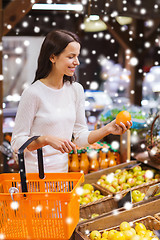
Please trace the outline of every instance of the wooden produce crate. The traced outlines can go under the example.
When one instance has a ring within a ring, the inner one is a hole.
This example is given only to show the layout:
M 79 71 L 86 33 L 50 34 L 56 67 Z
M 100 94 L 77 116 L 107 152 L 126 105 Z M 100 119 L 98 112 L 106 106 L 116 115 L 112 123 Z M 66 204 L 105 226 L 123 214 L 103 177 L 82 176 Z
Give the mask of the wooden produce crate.
M 143 223 L 145 226 L 147 230 L 151 230 L 151 231 L 155 230 L 159 230 L 160 228 L 160 221 L 159 221 L 154 217 L 149 215 L 149 216 L 144 217 L 137 219 L 133 220 L 131 224 L 134 229 L 137 222 L 138 223 Z M 108 231 L 111 230 L 115 230 L 119 231 L 120 229 L 120 225 L 110 228 L 104 229 L 100 231 L 98 231 L 102 234 L 104 230 Z M 91 238 L 89 238 L 89 233 L 87 236 L 88 237 L 83 238 L 87 240 Z
M 160 221 L 160 212 L 159 212 L 155 214 L 154 217 Z
M 137 189 L 142 186 L 143 187 L 150 185 L 152 185 L 160 182 L 160 179 L 155 179 L 149 182 L 146 182 L 140 185 L 134 186 L 125 190 L 124 190 L 117 192 L 112 192 L 104 187 L 98 184 L 97 183 L 98 179 L 104 174 L 101 174 L 99 178 L 97 179 L 96 180 L 95 186 L 97 186 L 97 188 L 101 191 L 103 190 L 104 192 L 104 190 L 110 194 L 116 195 L 118 193 L 124 194 L 131 190 L 132 190 L 132 191 Z M 149 166 L 145 164 L 141 163 L 141 166 L 143 170 L 154 169 L 155 171 L 155 169 L 150 166 Z M 122 164 L 120 164 L 118 169 L 124 168 L 120 166 Z M 105 173 L 103 173 L 107 175 L 109 173 L 107 172 Z M 113 172 L 117 171 L 116 170 L 115 168 Z M 160 173 L 160 171 L 156 170 L 159 173 Z
M 81 240 L 83 239 L 88 240 L 87 236 L 91 231 L 96 230 L 100 231 L 104 230 L 108 230 L 108 229 L 117 227 L 124 221 L 131 222 L 135 223 L 135 222 L 140 220 L 145 221 L 145 226 L 151 230 L 156 229 L 154 230 L 159 230 L 160 228 L 160 221 L 153 217 L 158 211 L 159 213 L 160 205 L 160 199 L 155 200 L 147 203 L 143 205 L 139 205 L 129 210 L 124 211 L 117 213 L 119 214 L 108 215 L 102 216 L 83 223 L 79 225 L 77 225 L 75 232 L 75 239 L 77 240 Z
M 117 209 L 119 209 L 119 211 L 124 211 L 127 209 L 123 208 L 119 208 L 117 199 L 115 194 L 115 196 L 111 196 L 105 197 L 97 201 L 84 205 L 80 206 L 80 218 L 86 219 L 77 224 L 80 224 L 85 221 L 85 222 L 90 220 L 91 216 L 95 213 L 100 215 L 98 216 L 108 215 L 112 215 L 114 210 Z M 144 184 L 136 187 L 132 190 L 138 190 L 141 192 L 146 194 L 147 190 L 148 192 L 149 187 L 153 185 L 153 183 Z M 137 206 L 138 205 L 146 204 L 146 203 L 160 198 L 160 196 L 155 196 L 139 202 L 135 203 L 133 203 L 133 207 Z M 124 197 L 126 193 L 127 192 L 123 192 L 122 194 L 121 192 L 121 197 Z M 119 192 L 117 196 L 118 198 L 119 194 Z M 100 188 L 95 188 L 98 189 Z
M 113 196 L 113 194 L 112 193 L 108 193 L 105 189 L 101 189 L 101 191 L 98 186 L 93 183 L 91 184 L 93 187 L 95 192 L 96 190 L 100 191 L 100 194 L 104 196 L 104 197 L 95 201 L 87 203 L 87 204 L 80 205 L 80 208 L 84 208 L 85 206 L 89 206 L 96 202 L 99 202 L 100 200 L 105 198 L 106 196 L 107 198 Z M 83 187 L 82 184 L 81 187 Z M 88 194 L 89 193 L 85 194 L 88 195 Z
M 114 193 L 103 187 L 97 184 L 94 184 L 96 188 L 100 191 L 104 191 L 105 192 L 106 190 L 106 196 L 108 192 L 109 195 L 110 194 L 114 195 L 114 196 L 118 194 L 119 194 L 123 195 L 130 191 L 139 190 L 141 189 L 142 193 L 146 193 L 147 189 L 148 191 L 149 186 L 153 185 L 160 182 L 160 179 L 157 179 L 150 182 L 147 182 L 140 185 L 138 185 L 134 187 L 129 188 L 125 190 L 117 192 Z

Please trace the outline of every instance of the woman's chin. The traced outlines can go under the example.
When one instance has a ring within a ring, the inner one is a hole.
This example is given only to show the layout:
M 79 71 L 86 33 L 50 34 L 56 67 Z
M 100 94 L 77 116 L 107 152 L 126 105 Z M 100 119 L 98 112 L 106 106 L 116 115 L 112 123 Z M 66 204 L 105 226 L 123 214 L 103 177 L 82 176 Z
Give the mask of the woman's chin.
M 70 72 L 70 73 L 65 74 L 70 77 L 74 75 L 74 72 Z

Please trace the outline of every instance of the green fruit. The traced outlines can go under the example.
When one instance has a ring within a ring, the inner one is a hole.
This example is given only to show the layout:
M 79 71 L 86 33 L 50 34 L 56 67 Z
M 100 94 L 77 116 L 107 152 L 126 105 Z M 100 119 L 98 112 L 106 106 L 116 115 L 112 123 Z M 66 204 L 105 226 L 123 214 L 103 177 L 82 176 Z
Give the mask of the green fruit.
M 139 190 L 134 190 L 132 193 L 132 198 L 133 202 L 138 202 L 143 200 L 145 196 L 145 194 L 140 192 Z
M 101 185 L 103 182 L 104 184 L 104 180 L 103 179 L 99 179 L 97 182 L 97 184 Z
M 103 198 L 104 196 L 103 195 L 99 195 L 98 198 L 99 199 Z
M 94 191 L 94 187 L 90 184 L 85 184 L 83 185 L 83 189 L 87 190 L 86 189 L 90 191 L 90 192 Z
M 94 212 L 91 216 L 91 218 L 95 218 L 96 217 L 100 215 L 96 213 L 95 214 Z
M 102 234 L 102 238 L 103 238 L 107 239 L 108 237 L 108 231 L 104 231 Z
M 136 179 L 134 178 L 129 178 L 127 181 L 127 182 L 130 186 L 131 187 L 135 185 L 136 183 Z
M 82 202 L 86 204 L 89 203 L 91 201 L 88 197 L 84 197 L 82 201 L 84 201 Z
M 127 181 L 129 178 L 133 178 L 133 174 L 129 173 L 128 174 L 126 177 Z
M 117 186 L 116 189 L 117 192 L 121 191 L 121 189 L 122 191 L 121 186 Z
M 139 180 L 143 182 L 144 182 L 145 179 L 144 178 L 142 175 L 138 175 L 140 176 L 137 176 L 137 181 L 139 181 Z
M 91 198 L 91 202 L 99 200 L 98 199 L 98 197 L 94 196 L 92 197 Z
M 84 197 L 89 194 L 91 193 L 89 189 L 83 189 L 82 195 L 80 196 Z
M 101 176 L 100 179 L 106 180 L 106 176 L 107 177 L 105 174 Z
M 130 224 L 128 222 L 124 221 L 120 224 L 120 231 L 130 230 L 131 228 Z
M 95 230 L 91 232 L 90 235 L 90 239 L 93 240 L 100 240 L 101 239 L 101 235 L 99 231 Z
M 118 178 L 118 181 L 119 185 L 120 185 L 125 182 L 126 182 L 126 176 L 122 175 L 122 176 Z
M 134 173 L 139 171 L 143 171 L 142 170 L 141 166 L 135 166 L 133 169 L 133 171 Z
M 125 190 L 131 187 L 128 183 L 122 183 L 121 186 L 121 190 Z
M 107 189 L 112 192 L 116 192 L 116 189 L 112 186 L 108 186 L 108 188 Z
M 98 190 L 97 189 L 94 193 L 95 196 L 99 196 L 100 195 L 100 191 Z
M 118 185 L 118 179 L 114 180 L 113 179 L 112 183 L 111 183 L 114 188 L 116 188 Z
M 137 181 L 136 182 L 136 186 L 141 185 L 145 182 L 139 180 Z
M 121 173 L 121 169 L 118 169 L 114 172 L 117 174 Z

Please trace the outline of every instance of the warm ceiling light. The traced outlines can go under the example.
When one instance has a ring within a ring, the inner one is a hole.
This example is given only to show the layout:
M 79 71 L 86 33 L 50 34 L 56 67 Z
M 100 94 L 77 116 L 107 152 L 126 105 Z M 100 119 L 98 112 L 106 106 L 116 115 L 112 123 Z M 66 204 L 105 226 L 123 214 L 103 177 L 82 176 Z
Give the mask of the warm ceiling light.
M 83 9 L 83 5 L 81 4 L 34 4 L 32 7 L 33 10 L 57 10 L 72 11 L 82 11 Z
M 107 25 L 102 21 L 98 15 L 90 15 L 89 17 L 84 20 L 84 31 L 87 32 L 95 32 L 107 30 Z
M 117 22 L 121 25 L 124 25 L 131 24 L 133 19 L 131 17 L 117 16 L 116 18 Z

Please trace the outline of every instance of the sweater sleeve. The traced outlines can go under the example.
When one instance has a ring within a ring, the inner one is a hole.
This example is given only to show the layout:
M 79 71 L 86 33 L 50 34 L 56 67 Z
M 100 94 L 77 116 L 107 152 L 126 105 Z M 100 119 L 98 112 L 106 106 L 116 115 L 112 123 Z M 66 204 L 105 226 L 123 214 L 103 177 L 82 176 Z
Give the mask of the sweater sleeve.
M 73 132 L 74 140 L 75 144 L 80 147 L 85 147 L 89 145 L 88 140 L 88 136 L 90 132 L 88 129 L 86 122 L 85 113 L 85 99 L 83 86 L 78 83 L 76 83 L 76 119 Z
M 14 151 L 17 152 L 18 150 L 23 144 L 26 141 L 31 137 L 30 135 L 30 131 L 37 109 L 37 100 L 36 96 L 33 91 L 29 88 L 23 91 L 21 98 L 18 108 L 15 120 L 15 125 L 13 131 L 11 143 L 11 146 Z

